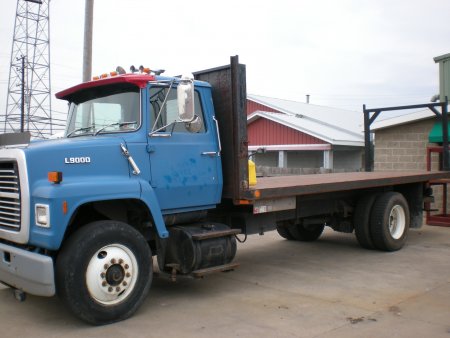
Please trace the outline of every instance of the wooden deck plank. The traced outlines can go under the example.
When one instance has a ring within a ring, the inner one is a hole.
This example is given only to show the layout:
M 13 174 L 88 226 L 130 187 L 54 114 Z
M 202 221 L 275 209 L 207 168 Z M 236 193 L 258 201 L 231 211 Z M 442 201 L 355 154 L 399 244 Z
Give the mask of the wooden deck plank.
M 383 172 L 361 172 L 339 173 L 289 176 L 271 177 L 261 177 L 257 179 L 257 184 L 249 189 L 245 198 L 252 199 L 271 198 L 312 194 L 373 188 L 385 186 L 423 182 L 439 179 L 450 179 L 450 172 L 434 171 L 407 171 Z

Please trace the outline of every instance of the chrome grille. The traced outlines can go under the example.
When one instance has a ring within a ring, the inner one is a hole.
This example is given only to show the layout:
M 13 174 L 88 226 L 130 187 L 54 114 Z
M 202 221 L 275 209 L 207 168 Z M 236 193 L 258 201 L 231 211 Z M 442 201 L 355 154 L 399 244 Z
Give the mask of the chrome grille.
M 20 230 L 21 220 L 20 185 L 18 167 L 16 162 L 0 162 L 0 227 L 5 228 L 12 228 L 17 231 Z

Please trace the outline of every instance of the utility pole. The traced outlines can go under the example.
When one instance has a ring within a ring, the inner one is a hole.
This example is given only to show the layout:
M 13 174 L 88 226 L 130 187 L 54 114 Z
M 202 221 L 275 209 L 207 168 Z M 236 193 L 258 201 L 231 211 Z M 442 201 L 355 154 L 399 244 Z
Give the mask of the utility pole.
M 94 0 L 85 0 L 85 15 L 84 38 L 83 61 L 83 82 L 90 81 L 92 76 L 92 48 L 93 26 L 93 14 Z

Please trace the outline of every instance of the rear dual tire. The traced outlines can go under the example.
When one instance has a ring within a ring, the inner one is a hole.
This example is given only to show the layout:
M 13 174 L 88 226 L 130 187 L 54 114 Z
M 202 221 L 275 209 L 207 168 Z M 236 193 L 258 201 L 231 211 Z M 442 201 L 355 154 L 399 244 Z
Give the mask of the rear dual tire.
M 389 192 L 379 196 L 376 200 L 371 211 L 370 224 L 371 237 L 376 248 L 380 250 L 389 251 L 395 251 L 401 249 L 404 245 L 407 238 L 410 222 L 410 216 L 408 204 L 406 200 L 401 194 L 394 192 Z
M 283 238 L 289 240 L 294 240 L 294 238 L 290 233 L 288 229 L 289 226 L 291 226 L 291 223 L 288 221 L 282 221 L 284 222 L 279 222 L 276 229 L 279 235 Z
M 400 193 L 394 192 L 389 192 L 378 195 L 376 194 L 365 196 L 358 202 L 355 209 L 354 220 L 355 234 L 358 241 L 361 246 L 367 249 L 376 249 L 384 251 L 395 251 L 401 249 L 405 244 L 408 233 L 410 221 L 410 216 L 408 204 L 405 198 Z
M 372 239 L 370 228 L 370 216 L 373 205 L 377 197 L 376 193 L 364 196 L 357 202 L 353 219 L 355 229 L 355 233 L 357 240 L 361 247 L 368 249 L 376 249 Z
M 305 225 L 300 223 L 295 223 L 291 221 L 286 221 L 277 225 L 277 230 L 281 237 L 290 240 L 294 240 L 308 242 L 317 240 L 321 235 L 324 229 L 324 224 Z

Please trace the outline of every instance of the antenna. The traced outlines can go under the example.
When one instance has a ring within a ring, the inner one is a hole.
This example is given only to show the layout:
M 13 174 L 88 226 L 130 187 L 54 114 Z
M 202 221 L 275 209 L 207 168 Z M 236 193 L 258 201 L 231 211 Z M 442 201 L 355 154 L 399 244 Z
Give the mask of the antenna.
M 7 100 L 5 116 L 0 117 L 0 127 L 2 132 L 12 132 L 29 131 L 34 138 L 47 138 L 57 131 L 63 130 L 64 123 L 53 125 L 52 121 L 50 75 L 49 10 L 49 0 L 17 0 L 15 24 L 11 53 Z

